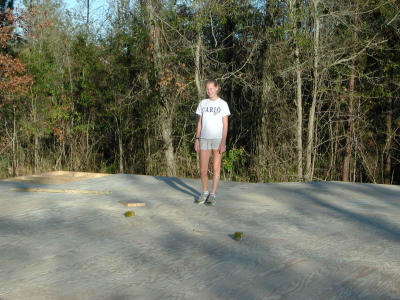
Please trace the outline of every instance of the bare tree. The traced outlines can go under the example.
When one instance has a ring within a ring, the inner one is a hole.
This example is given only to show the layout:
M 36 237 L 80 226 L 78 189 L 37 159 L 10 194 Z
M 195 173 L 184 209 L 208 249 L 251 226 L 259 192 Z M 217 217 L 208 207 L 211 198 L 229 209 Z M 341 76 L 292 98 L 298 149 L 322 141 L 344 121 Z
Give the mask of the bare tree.
M 201 4 L 199 0 L 194 1 L 195 17 L 194 23 L 195 21 L 196 35 L 196 41 L 194 54 L 195 70 L 195 81 L 197 92 L 198 98 L 199 100 L 203 98 L 204 96 L 204 89 L 202 85 L 202 70 L 200 62 L 201 61 L 202 41 L 202 24 L 200 19 L 201 9 Z
M 312 14 L 314 26 L 313 27 L 313 77 L 312 100 L 311 107 L 309 112 L 308 127 L 307 143 L 306 150 L 306 170 L 305 179 L 308 181 L 312 180 L 313 176 L 312 158 L 314 142 L 315 132 L 315 112 L 317 101 L 318 96 L 319 78 L 319 68 L 320 54 L 319 52 L 320 48 L 319 44 L 320 24 L 320 19 L 318 9 L 319 0 L 311 0 L 312 10 Z
M 391 184 L 392 179 L 391 177 L 392 173 L 391 166 L 391 153 L 393 134 L 392 130 L 393 108 L 393 97 L 389 95 L 388 99 L 386 115 L 386 138 L 384 150 L 384 183 L 387 184 Z
M 159 21 L 157 17 L 157 12 L 160 8 L 160 3 L 156 0 L 146 0 L 146 9 L 148 18 L 147 22 L 151 42 L 154 64 L 161 103 L 159 118 L 157 122 L 159 126 L 164 144 L 165 159 L 167 167 L 167 176 L 176 176 L 176 166 L 175 155 L 173 145 L 173 129 L 172 125 L 174 110 L 175 109 L 173 101 L 170 101 L 165 84 L 163 79 L 172 75 L 165 66 L 163 60 L 161 27 L 159 25 Z
M 295 61 L 296 85 L 296 95 L 295 102 L 297 114 L 296 129 L 295 133 L 296 133 L 297 160 L 297 176 L 299 181 L 303 180 L 303 154 L 302 135 L 303 129 L 302 125 L 303 121 L 302 118 L 303 114 L 302 93 L 302 74 L 300 58 L 300 54 L 298 38 L 298 31 L 300 28 L 300 22 L 296 20 L 298 20 L 298 12 L 300 1 L 298 0 L 289 0 L 289 5 L 290 27 L 292 32 L 293 48 L 293 54 Z
M 350 172 L 350 161 L 352 156 L 352 152 L 354 132 L 354 98 L 355 90 L 356 68 L 356 64 L 354 59 L 351 65 L 351 72 L 349 84 L 349 92 L 348 119 L 347 121 L 348 125 L 348 129 L 346 134 L 345 151 L 343 161 L 343 171 L 342 180 L 348 183 Z M 354 15 L 354 21 L 355 27 L 353 31 L 353 37 L 354 49 L 357 53 L 358 33 L 358 15 L 359 5 L 358 0 L 356 0 L 356 9 Z

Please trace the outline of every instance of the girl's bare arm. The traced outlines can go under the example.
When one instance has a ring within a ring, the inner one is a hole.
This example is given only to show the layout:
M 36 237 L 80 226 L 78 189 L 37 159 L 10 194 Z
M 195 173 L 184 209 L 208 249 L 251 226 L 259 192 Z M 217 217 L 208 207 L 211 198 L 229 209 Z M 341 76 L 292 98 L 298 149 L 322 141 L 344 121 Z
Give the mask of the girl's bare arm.
M 199 115 L 197 124 L 196 135 L 195 137 L 198 138 L 200 137 L 201 133 L 202 117 L 203 116 Z
M 223 122 L 223 127 L 222 138 L 221 143 L 226 144 L 226 140 L 228 128 L 228 116 L 224 116 L 222 120 Z
M 199 139 L 196 139 L 200 137 L 201 131 L 201 126 L 202 116 L 199 116 L 197 124 L 196 134 L 195 137 L 196 137 L 194 145 L 194 149 L 197 153 L 198 152 L 200 151 L 199 144 Z
M 221 143 L 219 149 L 219 151 L 221 154 L 226 151 L 226 140 L 228 128 L 228 116 L 224 116 L 222 120 L 223 122 L 223 129 Z

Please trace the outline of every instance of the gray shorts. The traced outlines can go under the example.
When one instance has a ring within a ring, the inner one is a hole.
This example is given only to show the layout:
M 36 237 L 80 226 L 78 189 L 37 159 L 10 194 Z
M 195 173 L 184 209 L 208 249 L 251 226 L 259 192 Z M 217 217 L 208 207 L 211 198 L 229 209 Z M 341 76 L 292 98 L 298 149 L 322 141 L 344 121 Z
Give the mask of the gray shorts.
M 200 150 L 210 150 L 215 149 L 216 151 L 219 147 L 221 142 L 221 139 L 208 139 L 200 138 Z

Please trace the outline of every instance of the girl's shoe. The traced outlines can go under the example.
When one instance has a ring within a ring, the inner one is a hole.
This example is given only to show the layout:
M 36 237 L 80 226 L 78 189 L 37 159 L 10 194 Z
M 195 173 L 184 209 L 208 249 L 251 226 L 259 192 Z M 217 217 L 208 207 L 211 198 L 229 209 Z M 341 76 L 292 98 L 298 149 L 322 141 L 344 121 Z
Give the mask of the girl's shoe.
M 209 193 L 202 193 L 195 201 L 196 204 L 201 204 L 206 202 L 209 196 Z
M 204 203 L 206 205 L 210 206 L 214 206 L 216 203 L 216 199 L 215 201 L 216 195 L 214 194 L 210 194 L 209 196 Z

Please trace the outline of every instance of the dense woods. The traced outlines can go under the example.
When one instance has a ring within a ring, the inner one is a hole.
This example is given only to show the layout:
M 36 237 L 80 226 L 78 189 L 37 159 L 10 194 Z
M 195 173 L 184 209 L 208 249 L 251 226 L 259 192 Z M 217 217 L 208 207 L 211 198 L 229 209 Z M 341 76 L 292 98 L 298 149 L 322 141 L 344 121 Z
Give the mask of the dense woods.
M 309 0 L 254 1 L 244 0 L 210 1 L 114 0 L 100 21 L 91 13 L 89 0 L 83 1 L 82 10 L 74 13 L 65 9 L 62 2 L 54 0 L 30 0 L 18 9 L 13 1 L 1 0 L 0 7 L 0 176 L 5 177 L 54 170 L 67 170 L 193 177 L 198 177 L 198 159 L 193 147 L 196 119 L 195 110 L 199 100 L 205 97 L 204 79 L 216 78 L 221 84 L 220 96 L 229 103 L 231 113 L 226 152 L 223 159 L 222 179 L 261 182 L 332 180 L 400 184 L 400 3 L 396 0 L 369 0 L 331 1 Z

